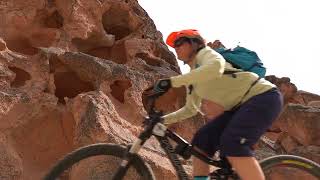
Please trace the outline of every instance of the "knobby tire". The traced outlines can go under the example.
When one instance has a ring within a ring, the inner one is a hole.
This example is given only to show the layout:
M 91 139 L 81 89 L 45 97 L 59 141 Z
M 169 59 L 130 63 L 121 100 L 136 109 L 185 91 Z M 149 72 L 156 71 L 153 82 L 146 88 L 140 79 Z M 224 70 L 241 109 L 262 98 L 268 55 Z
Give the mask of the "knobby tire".
M 44 180 L 56 180 L 63 172 L 79 162 L 80 161 L 90 157 L 104 155 L 118 157 L 116 158 L 122 159 L 123 155 L 127 152 L 127 148 L 123 146 L 114 144 L 101 143 L 99 144 L 95 144 L 83 147 L 76 150 L 70 153 L 57 163 L 44 178 Z M 150 167 L 143 161 L 141 157 L 135 154 L 132 158 L 132 162 L 130 164 L 137 172 L 141 177 L 141 179 L 146 180 L 154 180 L 155 178 Z

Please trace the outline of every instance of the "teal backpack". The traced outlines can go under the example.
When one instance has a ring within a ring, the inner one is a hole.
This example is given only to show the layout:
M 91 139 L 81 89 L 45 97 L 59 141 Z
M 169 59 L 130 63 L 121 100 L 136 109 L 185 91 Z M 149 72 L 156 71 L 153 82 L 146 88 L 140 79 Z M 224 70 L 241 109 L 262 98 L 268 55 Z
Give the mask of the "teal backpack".
M 248 71 L 256 73 L 260 78 L 264 77 L 266 73 L 266 68 L 264 67 L 262 62 L 258 56 L 257 53 L 246 48 L 239 46 L 236 47 L 232 49 L 220 48 L 215 49 L 218 53 L 222 55 L 226 61 L 230 63 L 234 67 L 238 69 L 241 69 L 245 71 Z

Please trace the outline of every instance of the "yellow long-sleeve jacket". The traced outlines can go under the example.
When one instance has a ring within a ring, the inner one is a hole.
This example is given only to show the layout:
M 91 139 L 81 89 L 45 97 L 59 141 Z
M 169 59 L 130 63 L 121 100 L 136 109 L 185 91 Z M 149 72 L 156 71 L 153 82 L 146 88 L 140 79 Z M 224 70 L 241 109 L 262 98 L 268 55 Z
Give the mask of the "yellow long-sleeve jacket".
M 204 99 L 212 101 L 224 107 L 225 111 L 230 110 L 239 103 L 245 102 L 252 97 L 262 93 L 276 86 L 263 78 L 262 77 L 254 86 L 250 86 L 259 78 L 257 74 L 250 72 L 243 72 L 238 70 L 239 72 L 235 73 L 236 78 L 229 74 L 224 74 L 224 70 L 237 70 L 231 66 L 231 64 L 227 63 L 221 55 L 209 47 L 205 47 L 199 51 L 195 57 L 195 64 L 187 74 L 175 76 L 170 78 L 173 87 L 178 87 L 185 86 L 187 89 L 186 102 L 185 106 L 178 110 L 169 114 L 163 116 L 165 124 L 171 124 L 191 117 L 200 112 L 201 100 Z M 192 90 L 187 86 L 192 85 Z M 250 87 L 251 88 L 247 94 L 246 93 Z

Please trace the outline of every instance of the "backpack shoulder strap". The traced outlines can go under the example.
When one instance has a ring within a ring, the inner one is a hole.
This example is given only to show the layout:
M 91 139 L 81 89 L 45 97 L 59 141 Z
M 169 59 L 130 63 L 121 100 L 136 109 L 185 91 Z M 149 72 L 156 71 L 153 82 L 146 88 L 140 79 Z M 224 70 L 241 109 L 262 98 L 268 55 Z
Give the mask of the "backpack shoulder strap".
M 225 70 L 223 74 L 226 75 L 230 75 L 234 78 L 238 77 L 237 76 L 237 74 L 235 73 L 241 72 L 243 71 L 237 70 Z
M 254 81 L 251 85 L 250 87 L 242 97 L 239 103 L 234 106 L 231 110 L 232 111 L 233 111 L 238 108 L 241 104 L 246 95 L 250 92 L 251 88 L 256 84 L 257 84 L 257 82 L 262 78 L 260 77 Z

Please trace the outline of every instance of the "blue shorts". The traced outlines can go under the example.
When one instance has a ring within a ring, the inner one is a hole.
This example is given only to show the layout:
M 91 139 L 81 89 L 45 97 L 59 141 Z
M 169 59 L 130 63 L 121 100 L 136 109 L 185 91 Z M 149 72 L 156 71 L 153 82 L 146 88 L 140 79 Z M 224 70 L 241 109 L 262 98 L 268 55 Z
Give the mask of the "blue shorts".
M 197 147 L 206 153 L 210 156 L 213 156 L 216 151 L 219 150 L 222 156 L 243 157 L 253 156 L 252 147 L 259 139 L 262 134 L 270 127 L 273 121 L 277 118 L 281 111 L 283 104 L 283 99 L 281 93 L 275 88 L 261 94 L 254 96 L 244 103 L 237 109 L 233 111 L 227 111 L 215 119 L 211 120 L 197 131 L 192 140 L 192 145 Z

